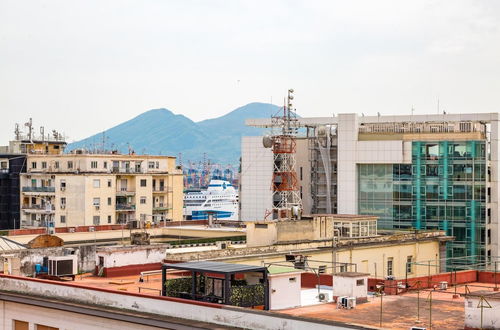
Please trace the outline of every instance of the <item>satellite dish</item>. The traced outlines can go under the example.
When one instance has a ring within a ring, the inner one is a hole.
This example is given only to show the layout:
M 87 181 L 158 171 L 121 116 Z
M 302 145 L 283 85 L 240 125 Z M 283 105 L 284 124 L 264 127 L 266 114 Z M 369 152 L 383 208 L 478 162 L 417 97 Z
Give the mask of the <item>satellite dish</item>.
M 262 140 L 264 148 L 271 148 L 273 145 L 273 141 L 272 137 L 268 136 L 270 135 L 265 135 Z

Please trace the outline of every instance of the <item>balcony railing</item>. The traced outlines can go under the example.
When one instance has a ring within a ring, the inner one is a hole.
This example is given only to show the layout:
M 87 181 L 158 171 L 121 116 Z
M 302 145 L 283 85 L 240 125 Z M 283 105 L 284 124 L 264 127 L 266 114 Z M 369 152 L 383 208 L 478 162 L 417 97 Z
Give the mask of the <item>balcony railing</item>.
M 27 210 L 46 211 L 55 211 L 55 205 L 49 205 L 51 206 L 35 204 L 28 205 L 30 204 L 23 204 L 22 207 L 23 210 Z
M 43 192 L 54 193 L 55 191 L 55 187 L 22 187 L 22 192 Z
M 116 210 L 130 211 L 135 210 L 135 205 L 131 204 L 116 204 Z

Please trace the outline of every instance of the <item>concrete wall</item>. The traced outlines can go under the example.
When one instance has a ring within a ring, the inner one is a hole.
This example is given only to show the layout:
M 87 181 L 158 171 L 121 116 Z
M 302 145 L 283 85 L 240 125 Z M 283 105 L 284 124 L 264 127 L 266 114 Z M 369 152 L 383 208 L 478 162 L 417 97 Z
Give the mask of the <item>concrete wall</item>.
M 269 276 L 270 294 L 270 309 L 274 310 L 290 308 L 301 306 L 301 275 L 298 271 L 293 273 L 289 273 L 272 275 Z
M 43 263 L 43 257 L 48 256 L 63 256 L 70 253 L 72 250 L 78 257 L 78 268 L 79 272 L 93 272 L 95 268 L 95 251 L 96 247 L 91 245 L 84 246 L 72 247 L 70 248 L 60 247 L 33 249 L 29 249 L 5 252 L 0 254 L 0 256 L 7 255 L 14 255 L 20 259 L 20 273 L 24 276 L 30 276 L 34 275 L 35 269 L 35 265 Z M 0 263 L 0 271 L 3 271 L 3 263 Z
M 270 148 L 264 148 L 262 142 L 262 137 L 242 137 L 242 145 L 241 152 L 242 156 L 240 192 L 240 202 L 241 208 L 240 217 L 242 221 L 252 221 L 264 219 L 266 212 L 272 210 L 272 192 L 271 188 L 273 168 L 273 155 Z
M 469 329 L 500 329 L 500 319 L 498 316 L 498 311 L 500 308 L 500 301 L 496 299 L 490 299 L 486 296 L 486 301 L 480 301 L 480 297 L 472 297 L 468 296 L 464 301 L 465 307 L 465 327 Z M 477 308 L 482 304 L 486 308 Z M 483 314 L 482 317 L 482 328 L 481 325 L 481 310 Z
M 123 248 L 119 247 L 107 247 L 99 248 L 95 256 L 95 261 L 97 265 L 99 261 L 99 257 L 104 257 L 104 267 L 108 268 L 115 267 L 120 267 L 141 264 L 160 263 L 165 258 L 166 246 L 164 243 L 159 245 L 141 246 L 128 246 Z
M 393 275 L 398 279 L 405 279 L 407 257 L 412 256 L 414 261 L 421 262 L 431 260 L 432 264 L 440 258 L 440 241 L 418 241 L 401 238 L 397 241 L 393 241 L 377 244 L 368 244 L 350 245 L 348 241 L 341 241 L 337 249 L 337 262 L 352 263 L 357 265 L 357 271 L 370 274 L 372 278 L 385 278 L 387 274 L 387 259 L 393 257 Z M 272 246 L 266 246 L 207 251 L 201 251 L 182 253 L 173 253 L 168 250 L 166 258 L 173 261 L 212 260 L 232 262 L 260 266 L 265 262 L 284 262 L 286 254 L 292 251 L 305 254 L 316 260 L 325 261 L 332 261 L 331 239 L 319 242 L 299 243 L 279 244 Z M 429 270 L 431 275 L 440 273 L 439 267 L 415 266 L 412 273 L 408 274 L 409 278 L 428 275 Z M 326 264 L 323 262 L 314 262 L 310 261 L 309 266 L 314 267 Z M 356 267 L 351 267 L 346 271 L 355 271 Z
M 12 276 L 0 275 L 0 290 L 16 293 L 30 292 L 30 295 L 41 296 L 48 298 L 63 298 L 74 302 L 88 304 L 102 308 L 109 307 L 123 309 L 125 313 L 128 310 L 175 317 L 248 329 L 265 330 L 281 329 L 286 330 L 295 330 L 304 329 L 313 330 L 350 328 L 348 324 L 325 321 L 315 321 L 261 311 L 232 307 L 228 307 L 216 304 L 183 300 L 175 298 L 159 297 L 81 286 L 75 284 L 63 283 L 33 279 L 26 279 Z M 54 322 L 64 322 L 57 318 L 53 318 Z

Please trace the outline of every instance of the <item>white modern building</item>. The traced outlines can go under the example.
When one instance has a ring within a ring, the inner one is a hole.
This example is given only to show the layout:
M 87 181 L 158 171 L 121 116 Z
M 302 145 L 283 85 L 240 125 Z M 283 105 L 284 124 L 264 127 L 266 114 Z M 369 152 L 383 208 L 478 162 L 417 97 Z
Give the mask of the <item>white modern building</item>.
M 340 114 L 334 117 L 298 118 L 300 126 L 307 129 L 306 137 L 298 138 L 296 169 L 304 202 L 304 213 L 372 214 L 379 217 L 379 227 L 383 229 L 443 229 L 456 240 L 448 244 L 447 258 L 462 258 L 464 263 L 475 263 L 499 257 L 498 204 L 498 172 L 499 146 L 498 113 L 475 113 L 471 114 L 454 114 L 395 116 L 362 116 L 355 114 Z M 265 217 L 272 204 L 270 189 L 272 166 L 271 150 L 263 148 L 260 137 L 246 137 L 242 139 L 241 217 L 243 221 L 261 220 Z M 271 119 L 249 119 L 245 124 L 256 127 L 271 127 Z

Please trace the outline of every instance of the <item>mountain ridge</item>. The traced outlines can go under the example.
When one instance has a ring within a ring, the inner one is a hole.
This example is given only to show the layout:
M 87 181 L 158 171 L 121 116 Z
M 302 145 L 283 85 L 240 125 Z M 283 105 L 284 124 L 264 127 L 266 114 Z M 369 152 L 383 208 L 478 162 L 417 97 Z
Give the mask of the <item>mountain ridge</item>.
M 239 161 L 241 144 L 241 136 L 254 136 L 262 134 L 264 130 L 256 128 L 245 126 L 244 121 L 248 118 L 268 118 L 278 111 L 280 107 L 267 103 L 253 102 L 235 109 L 221 116 L 196 122 L 181 114 L 176 114 L 168 108 L 160 108 L 148 110 L 134 117 L 104 131 L 78 141 L 68 144 L 67 151 L 82 148 L 91 149 L 102 149 L 103 137 L 105 142 L 104 149 L 112 149 L 124 153 L 129 153 L 129 148 L 140 154 L 153 154 L 177 156 L 181 153 L 184 160 L 197 161 L 202 160 L 204 152 L 212 162 L 232 164 L 236 165 Z

